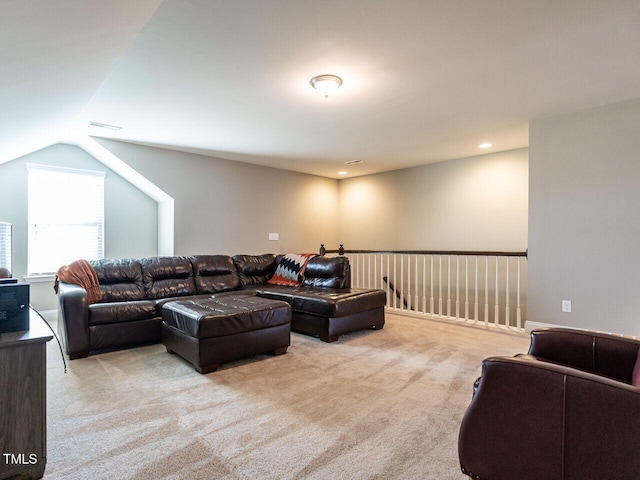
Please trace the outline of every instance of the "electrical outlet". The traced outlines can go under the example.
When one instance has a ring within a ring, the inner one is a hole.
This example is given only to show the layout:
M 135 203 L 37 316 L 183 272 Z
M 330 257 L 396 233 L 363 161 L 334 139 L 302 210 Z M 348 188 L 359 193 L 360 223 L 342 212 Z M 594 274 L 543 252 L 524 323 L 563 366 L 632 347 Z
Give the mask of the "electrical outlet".
M 572 305 L 571 300 L 562 300 L 562 312 L 566 313 L 570 313 L 572 310 Z
M 279 233 L 269 233 L 268 237 L 270 241 L 278 241 L 279 239 Z

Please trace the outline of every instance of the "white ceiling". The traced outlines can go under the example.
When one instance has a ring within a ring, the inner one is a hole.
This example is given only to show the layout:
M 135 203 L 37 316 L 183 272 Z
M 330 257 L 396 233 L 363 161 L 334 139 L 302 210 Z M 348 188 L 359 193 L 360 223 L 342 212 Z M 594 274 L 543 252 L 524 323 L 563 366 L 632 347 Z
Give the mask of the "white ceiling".
M 492 152 L 528 146 L 528 120 L 640 97 L 640 0 L 107 0 L 1 0 L 0 9 L 0 163 L 68 137 L 72 131 L 337 178 L 338 170 L 347 170 L 350 176 L 372 173 L 481 154 L 478 143 L 492 141 Z M 326 72 L 341 76 L 345 82 L 336 95 L 327 100 L 309 86 L 309 78 Z M 87 126 L 90 120 L 123 127 L 117 132 Z M 345 167 L 344 161 L 363 160 L 361 165 Z

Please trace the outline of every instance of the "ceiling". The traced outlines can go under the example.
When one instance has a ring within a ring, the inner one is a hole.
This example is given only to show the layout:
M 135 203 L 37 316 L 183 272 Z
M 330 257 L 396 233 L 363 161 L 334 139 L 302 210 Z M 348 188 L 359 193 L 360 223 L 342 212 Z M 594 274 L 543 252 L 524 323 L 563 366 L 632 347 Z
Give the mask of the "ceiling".
M 533 118 L 564 113 L 640 97 L 640 2 L 633 0 L 207 0 L 1 0 L 0 11 L 0 163 L 78 134 L 98 136 L 336 178 L 340 169 L 356 176 L 528 146 L 528 123 Z M 325 99 L 309 86 L 310 77 L 327 73 L 339 75 L 345 81 L 335 96 Z M 89 126 L 89 120 L 122 127 L 118 132 Z M 492 142 L 491 149 L 478 150 L 481 142 Z M 344 166 L 352 160 L 363 160 L 360 165 Z

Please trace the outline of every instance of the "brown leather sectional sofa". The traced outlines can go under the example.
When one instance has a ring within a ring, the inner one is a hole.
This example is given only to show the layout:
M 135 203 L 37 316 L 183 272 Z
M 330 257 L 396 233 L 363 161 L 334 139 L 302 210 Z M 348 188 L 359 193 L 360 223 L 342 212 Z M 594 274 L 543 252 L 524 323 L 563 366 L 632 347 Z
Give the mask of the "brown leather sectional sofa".
M 162 306 L 170 301 L 230 295 L 253 295 L 287 302 L 292 309 L 291 329 L 315 336 L 326 342 L 336 341 L 341 334 L 365 328 L 379 329 L 383 327 L 386 295 L 383 290 L 350 289 L 350 267 L 348 258 L 316 256 L 307 263 L 303 284 L 297 287 L 273 285 L 266 282 L 274 273 L 280 257 L 273 254 L 258 255 L 204 255 L 144 258 L 140 259 L 108 259 L 90 262 L 96 272 L 103 298 L 97 303 L 88 304 L 86 290 L 78 285 L 60 283 L 58 293 L 59 301 L 58 326 L 64 348 L 70 359 L 85 357 L 91 353 L 107 349 L 127 347 L 145 343 L 156 343 L 162 341 Z

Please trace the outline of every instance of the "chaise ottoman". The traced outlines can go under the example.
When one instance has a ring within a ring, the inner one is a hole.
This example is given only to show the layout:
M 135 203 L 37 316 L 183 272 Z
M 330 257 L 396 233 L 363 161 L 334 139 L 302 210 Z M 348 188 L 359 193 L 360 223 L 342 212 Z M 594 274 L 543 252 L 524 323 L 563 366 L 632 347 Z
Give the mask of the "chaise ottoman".
M 335 342 L 343 334 L 367 328 L 378 330 L 383 328 L 385 321 L 384 310 L 386 302 L 386 292 L 382 290 L 353 289 L 349 288 L 341 289 L 308 286 L 296 287 L 270 285 L 265 288 L 261 287 L 257 289 L 257 293 L 260 297 L 283 301 L 291 305 L 292 311 L 292 330 L 310 335 L 318 336 L 323 342 Z
M 162 306 L 163 327 L 163 342 L 168 352 L 177 354 L 192 364 L 197 371 L 203 374 L 215 371 L 221 363 L 253 355 L 270 352 L 276 355 L 284 354 L 290 344 L 291 318 L 291 309 L 288 303 L 249 295 L 222 295 L 196 299 L 170 301 Z

